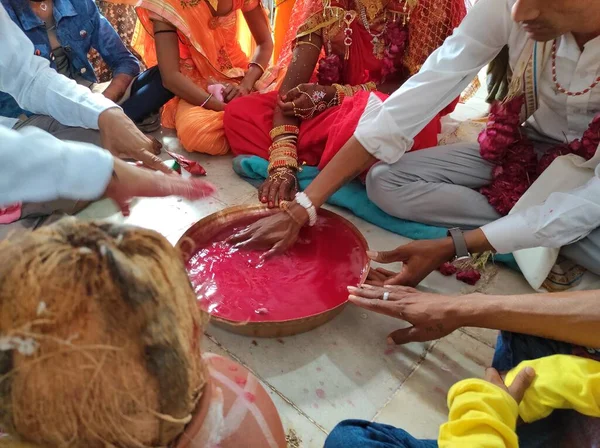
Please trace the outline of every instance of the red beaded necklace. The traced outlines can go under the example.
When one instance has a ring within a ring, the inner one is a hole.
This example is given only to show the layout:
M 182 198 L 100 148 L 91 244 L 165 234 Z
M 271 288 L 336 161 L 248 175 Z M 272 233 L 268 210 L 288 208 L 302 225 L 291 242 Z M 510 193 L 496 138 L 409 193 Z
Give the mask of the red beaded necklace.
M 553 81 L 558 91 L 568 96 L 580 96 L 588 93 L 600 83 L 600 75 L 587 89 L 577 92 L 573 92 L 569 91 L 562 86 L 559 82 L 557 78 L 556 67 L 556 62 L 557 42 L 558 41 L 554 40 L 552 50 L 552 71 Z

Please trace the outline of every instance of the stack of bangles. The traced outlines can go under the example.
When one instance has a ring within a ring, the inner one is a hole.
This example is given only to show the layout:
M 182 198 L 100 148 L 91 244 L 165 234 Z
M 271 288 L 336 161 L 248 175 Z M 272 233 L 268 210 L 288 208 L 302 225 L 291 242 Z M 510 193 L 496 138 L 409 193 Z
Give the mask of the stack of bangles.
M 273 142 L 269 149 L 269 164 L 268 169 L 269 173 L 279 168 L 288 168 L 298 171 L 297 141 L 299 133 L 299 126 L 291 125 L 283 125 L 273 128 L 270 132 L 270 136 Z
M 331 85 L 336 89 L 336 94 L 328 105 L 330 107 L 341 105 L 346 97 L 351 97 L 361 90 L 369 92 L 375 91 L 377 87 L 374 82 L 368 82 L 368 83 L 357 85 L 356 86 L 335 84 Z

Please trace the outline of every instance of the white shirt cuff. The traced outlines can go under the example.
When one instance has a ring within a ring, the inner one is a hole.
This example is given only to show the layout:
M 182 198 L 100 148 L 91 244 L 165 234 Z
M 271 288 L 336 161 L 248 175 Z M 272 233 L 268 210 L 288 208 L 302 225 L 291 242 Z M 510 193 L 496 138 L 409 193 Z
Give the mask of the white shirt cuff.
M 384 106 L 384 104 L 375 94 L 371 93 L 366 108 L 362 115 L 354 135 L 355 137 L 367 151 L 377 159 L 389 164 L 395 163 L 401 158 L 403 154 L 411 149 L 414 141 L 400 134 L 397 125 Z
M 104 193 L 111 179 L 113 170 L 114 160 L 113 156 L 107 151 L 90 144 L 75 142 L 64 142 L 67 147 L 63 154 L 63 162 L 62 176 L 57 185 L 57 192 L 59 197 L 83 200 L 94 200 L 100 198 Z
M 100 128 L 98 123 L 100 114 L 111 108 L 117 108 L 121 109 L 122 108 L 98 92 L 87 97 L 80 105 L 80 114 L 81 120 L 84 125 L 83 127 L 96 130 Z
M 491 244 L 498 254 L 503 254 L 512 253 L 516 251 L 540 246 L 538 239 L 536 238 L 527 222 L 521 213 L 515 213 L 515 214 L 503 217 L 486 225 L 481 228 L 490 244 Z

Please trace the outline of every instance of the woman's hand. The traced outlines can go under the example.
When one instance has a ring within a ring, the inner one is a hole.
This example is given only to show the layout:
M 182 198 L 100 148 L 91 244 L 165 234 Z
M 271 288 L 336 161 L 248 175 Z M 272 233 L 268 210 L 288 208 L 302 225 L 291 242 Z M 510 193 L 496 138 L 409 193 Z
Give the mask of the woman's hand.
M 302 84 L 289 91 L 278 100 L 278 105 L 284 115 L 290 117 L 295 117 L 303 119 L 310 119 L 327 109 L 329 104 L 336 94 L 335 88 L 331 86 L 323 86 L 316 84 Z
M 283 211 L 262 219 L 230 237 L 227 241 L 227 243 L 252 250 L 267 250 L 263 257 L 264 259 L 284 252 L 296 242 L 300 230 L 302 226 L 297 218 L 292 218 L 292 215 Z M 291 213 L 297 213 L 297 211 L 291 211 Z
M 224 102 L 228 103 L 239 97 L 245 96 L 250 94 L 251 90 L 246 87 L 242 85 L 229 84 L 224 86 L 223 94 Z
M 400 286 L 374 287 L 366 284 L 361 287 L 348 287 L 350 301 L 357 306 L 382 314 L 409 322 L 413 326 L 392 332 L 388 338 L 388 345 L 403 344 L 411 342 L 423 342 L 438 339 L 448 335 L 463 325 L 454 309 L 459 305 L 459 298 L 421 292 L 413 288 Z
M 298 191 L 298 185 L 295 171 L 289 168 L 278 168 L 270 173 L 268 177 L 259 188 L 258 193 L 260 202 L 267 204 L 269 208 L 279 207 L 279 203 L 282 201 L 292 201 Z

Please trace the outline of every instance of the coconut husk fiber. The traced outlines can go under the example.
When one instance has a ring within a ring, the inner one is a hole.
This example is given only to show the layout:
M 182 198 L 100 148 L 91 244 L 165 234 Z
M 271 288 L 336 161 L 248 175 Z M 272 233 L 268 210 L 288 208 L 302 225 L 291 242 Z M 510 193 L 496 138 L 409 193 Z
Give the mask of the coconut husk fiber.
M 0 283 L 0 428 L 15 438 L 44 448 L 63 447 L 166 447 L 181 434 L 199 399 L 206 381 L 206 371 L 201 356 L 200 346 L 204 322 L 179 254 L 162 236 L 152 231 L 112 224 L 83 222 L 68 218 L 33 232 L 13 238 L 1 244 Z

